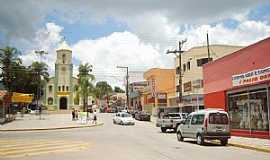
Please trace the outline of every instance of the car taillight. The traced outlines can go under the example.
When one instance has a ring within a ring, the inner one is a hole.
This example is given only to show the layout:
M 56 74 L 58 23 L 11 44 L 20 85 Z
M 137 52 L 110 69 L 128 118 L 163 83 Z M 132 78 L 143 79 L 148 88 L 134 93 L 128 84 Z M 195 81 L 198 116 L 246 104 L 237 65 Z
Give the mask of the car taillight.
M 204 125 L 205 131 L 207 131 L 208 124 L 208 120 L 209 119 L 205 118 Z

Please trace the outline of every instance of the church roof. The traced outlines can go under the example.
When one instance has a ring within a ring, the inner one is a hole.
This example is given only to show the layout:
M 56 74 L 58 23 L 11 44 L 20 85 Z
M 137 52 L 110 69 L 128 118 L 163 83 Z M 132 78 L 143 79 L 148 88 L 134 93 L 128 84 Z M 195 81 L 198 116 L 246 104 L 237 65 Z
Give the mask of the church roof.
M 58 51 L 59 50 L 67 50 L 72 51 L 72 50 L 69 45 L 68 45 L 66 41 L 62 41 L 56 50 Z

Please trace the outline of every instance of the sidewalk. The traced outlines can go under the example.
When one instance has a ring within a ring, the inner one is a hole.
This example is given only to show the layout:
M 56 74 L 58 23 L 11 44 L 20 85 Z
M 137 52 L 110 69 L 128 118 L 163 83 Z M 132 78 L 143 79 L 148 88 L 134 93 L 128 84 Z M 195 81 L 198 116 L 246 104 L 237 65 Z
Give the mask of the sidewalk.
M 242 137 L 232 136 L 229 140 L 228 145 L 231 146 L 242 148 L 254 150 L 270 153 L 270 139 L 251 138 L 246 137 Z M 151 117 L 151 121 L 155 126 L 156 120 L 158 118 L 151 116 Z M 217 142 L 219 145 L 219 141 L 212 141 L 215 143 Z
M 270 153 L 270 140 L 268 139 L 253 138 L 241 137 L 232 136 L 230 140 L 229 138 L 229 145 L 242 148 L 255 150 L 265 152 Z
M 5 125 L 0 125 L 0 132 L 3 131 L 24 131 L 45 130 L 50 130 L 63 129 L 80 128 L 96 126 L 102 125 L 104 123 L 99 123 L 95 125 L 94 126 L 91 122 L 87 123 L 82 123 L 80 120 L 76 121 L 72 121 L 71 116 L 71 114 L 42 114 L 40 119 L 40 115 L 31 114 L 25 114 L 22 118 L 21 115 L 17 115 L 16 120 L 13 121 L 9 123 L 3 124 Z

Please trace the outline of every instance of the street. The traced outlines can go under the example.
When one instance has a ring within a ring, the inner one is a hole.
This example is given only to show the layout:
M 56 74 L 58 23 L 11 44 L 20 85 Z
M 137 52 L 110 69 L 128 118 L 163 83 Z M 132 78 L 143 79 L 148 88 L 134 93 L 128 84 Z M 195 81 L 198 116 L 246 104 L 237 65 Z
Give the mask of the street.
M 154 123 L 137 121 L 135 126 L 129 126 L 113 125 L 112 120 L 113 114 L 106 114 L 98 114 L 99 121 L 104 122 L 104 125 L 90 128 L 64 130 L 46 131 L 24 132 L 0 132 L 0 155 L 3 160 L 9 159 L 32 160 L 36 159 L 43 160 L 58 160 L 62 159 L 69 160 L 81 159 L 104 160 L 108 159 L 115 160 L 155 160 L 198 159 L 202 160 L 211 159 L 229 160 L 236 159 L 255 160 L 253 159 L 264 160 L 270 160 L 270 154 L 261 152 L 238 148 L 230 146 L 221 146 L 209 143 L 205 146 L 200 146 L 196 144 L 194 140 L 185 140 L 185 142 L 177 142 L 175 133 L 161 133 L 160 129 L 156 127 Z

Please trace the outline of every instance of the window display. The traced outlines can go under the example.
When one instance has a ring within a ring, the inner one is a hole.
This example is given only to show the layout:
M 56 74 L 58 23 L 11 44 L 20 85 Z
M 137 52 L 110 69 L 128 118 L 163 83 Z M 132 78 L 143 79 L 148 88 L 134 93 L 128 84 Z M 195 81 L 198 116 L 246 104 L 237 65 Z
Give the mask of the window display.
M 268 131 L 269 129 L 269 122 L 268 113 L 269 107 L 267 103 L 267 91 L 266 89 L 263 89 L 259 90 L 254 90 L 252 91 L 239 93 L 231 94 L 228 97 L 228 103 L 229 113 L 231 124 L 232 129 L 239 129 L 255 131 Z

